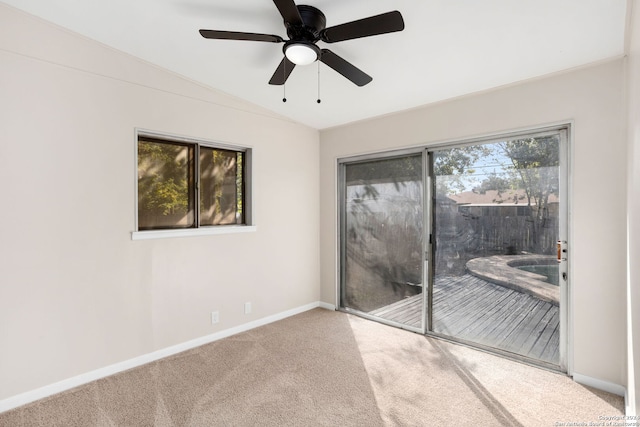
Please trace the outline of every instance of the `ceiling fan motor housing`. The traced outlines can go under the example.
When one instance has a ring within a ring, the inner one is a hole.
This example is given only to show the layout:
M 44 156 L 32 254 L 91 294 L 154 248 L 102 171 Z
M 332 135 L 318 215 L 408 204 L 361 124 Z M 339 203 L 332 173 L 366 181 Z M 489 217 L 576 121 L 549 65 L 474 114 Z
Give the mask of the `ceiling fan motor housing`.
M 320 10 L 312 6 L 304 5 L 296 5 L 303 23 L 302 25 L 296 25 L 285 22 L 285 24 L 289 38 L 294 41 L 306 41 L 314 43 L 320 39 L 322 31 L 326 28 L 326 17 Z

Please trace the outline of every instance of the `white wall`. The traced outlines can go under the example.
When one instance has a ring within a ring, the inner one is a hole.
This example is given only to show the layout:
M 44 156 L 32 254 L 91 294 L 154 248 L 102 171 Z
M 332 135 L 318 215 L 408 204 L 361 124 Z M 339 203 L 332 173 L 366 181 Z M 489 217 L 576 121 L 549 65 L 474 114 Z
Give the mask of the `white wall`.
M 0 400 L 67 378 L 318 300 L 335 304 L 336 250 L 335 162 L 337 157 L 456 139 L 569 120 L 574 120 L 572 211 L 572 270 L 575 372 L 617 384 L 625 384 L 625 264 L 624 260 L 626 152 L 632 153 L 629 193 L 631 261 L 640 255 L 640 149 L 640 122 L 638 12 L 627 75 L 630 87 L 629 144 L 625 146 L 624 61 L 616 61 L 322 132 L 301 126 L 265 110 L 194 83 L 0 4 L 0 182 L 4 183 L 0 208 Z M 258 230 L 254 233 L 133 242 L 135 166 L 133 147 L 135 127 L 255 147 L 255 206 Z M 640 313 L 639 266 L 631 264 L 631 315 Z M 640 366 L 640 330 L 633 331 L 636 366 Z M 221 311 L 221 323 L 212 327 L 208 314 L 215 308 Z M 252 315 L 241 314 L 244 301 L 253 302 Z
M 640 266 L 637 262 L 640 258 L 640 4 L 634 3 L 631 19 L 631 30 L 630 45 L 627 59 L 628 97 L 629 166 L 628 197 L 628 216 L 629 230 L 628 234 L 629 252 L 628 258 L 629 262 L 628 303 L 627 308 L 629 321 L 627 326 L 628 338 L 628 382 L 629 386 L 628 395 L 628 403 L 632 412 L 636 412 L 640 406 Z
M 0 400 L 67 378 L 319 300 L 319 132 L 294 123 L 265 110 L 204 87 L 0 4 L 0 180 L 2 184 L 0 211 Z M 258 232 L 250 233 L 133 242 L 135 177 L 134 130 L 137 126 L 145 129 L 254 147 L 254 205 Z M 210 311 L 219 309 L 221 322 L 211 326 Z M 242 314 L 245 300 L 253 303 L 252 315 Z
M 571 319 L 574 329 L 574 372 L 617 385 L 625 384 L 625 283 L 625 212 L 626 148 L 624 122 L 624 63 L 621 59 L 591 67 L 548 77 L 376 119 L 327 130 L 321 132 L 321 299 L 329 303 L 335 303 L 336 285 L 336 158 L 350 155 L 458 139 L 565 121 L 573 120 L 574 143 L 572 149 L 573 166 L 571 196 L 572 216 L 570 222 L 573 301 Z

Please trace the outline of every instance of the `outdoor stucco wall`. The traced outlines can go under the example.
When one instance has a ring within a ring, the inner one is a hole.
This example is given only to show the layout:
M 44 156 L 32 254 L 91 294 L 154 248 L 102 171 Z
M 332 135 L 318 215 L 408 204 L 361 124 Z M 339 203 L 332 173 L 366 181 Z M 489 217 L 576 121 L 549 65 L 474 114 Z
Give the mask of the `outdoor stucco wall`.
M 336 303 L 337 248 L 336 215 L 336 159 L 340 157 L 486 135 L 562 122 L 573 121 L 573 144 L 571 148 L 571 207 L 570 230 L 571 238 L 570 259 L 572 296 L 570 322 L 573 327 L 573 372 L 618 385 L 625 385 L 625 260 L 624 253 L 625 231 L 626 132 L 624 126 L 624 61 L 620 59 L 589 67 L 529 81 L 412 110 L 322 131 L 321 136 L 321 299 L 328 303 Z

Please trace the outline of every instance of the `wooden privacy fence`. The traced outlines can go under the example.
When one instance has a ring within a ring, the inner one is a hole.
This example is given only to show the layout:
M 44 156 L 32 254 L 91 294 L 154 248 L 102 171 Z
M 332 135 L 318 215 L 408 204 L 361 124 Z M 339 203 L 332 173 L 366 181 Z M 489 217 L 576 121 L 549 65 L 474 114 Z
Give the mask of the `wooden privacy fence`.
M 481 206 L 457 206 L 457 209 L 445 209 L 437 210 L 436 224 L 443 224 L 435 230 L 444 236 L 450 234 L 459 234 L 462 229 L 468 236 L 465 240 L 470 252 L 487 251 L 492 255 L 497 253 L 512 254 L 523 252 L 530 252 L 544 254 L 553 254 L 558 236 L 558 204 L 554 203 L 549 205 L 547 209 L 539 215 L 535 206 L 503 206 L 499 205 Z
M 436 210 L 436 273 L 463 274 L 466 262 L 470 259 L 495 255 L 510 255 L 528 253 L 551 255 L 555 253 L 558 236 L 558 203 L 550 204 L 546 211 L 539 218 L 535 218 L 536 206 L 516 205 L 505 206 L 497 205 L 475 206 L 441 203 Z
M 553 255 L 558 235 L 557 203 L 549 205 L 548 211 L 539 220 L 532 217 L 528 205 L 505 205 L 471 206 L 445 202 L 438 204 L 435 210 L 435 224 L 436 274 L 463 274 L 466 262 L 473 258 L 505 254 L 531 253 Z M 347 243 L 351 250 L 351 256 L 367 258 L 358 260 L 369 268 L 382 268 L 386 271 L 392 270 L 396 281 L 417 282 L 420 270 L 422 246 L 422 214 L 418 211 L 397 211 L 388 213 L 353 211 L 348 213 Z M 360 252 L 359 256 L 353 252 Z

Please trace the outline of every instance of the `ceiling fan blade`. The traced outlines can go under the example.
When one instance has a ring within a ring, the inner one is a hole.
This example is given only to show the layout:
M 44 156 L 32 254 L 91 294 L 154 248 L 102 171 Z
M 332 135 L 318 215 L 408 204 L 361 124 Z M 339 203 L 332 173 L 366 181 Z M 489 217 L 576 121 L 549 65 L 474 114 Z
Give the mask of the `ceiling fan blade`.
M 275 4 L 283 18 L 285 23 L 291 25 L 302 25 L 303 23 L 301 16 L 293 0 L 274 0 Z
M 295 67 L 295 64 L 288 60 L 289 59 L 285 56 L 274 73 L 269 82 L 269 84 L 274 85 L 282 85 L 284 84 Z
M 285 40 L 279 36 L 275 35 L 252 33 L 228 31 L 208 30 L 201 29 L 199 31 L 202 37 L 209 39 L 241 40 L 280 43 Z
M 323 42 L 331 43 L 353 39 L 400 31 L 404 30 L 404 21 L 399 11 L 394 11 L 350 22 L 328 28 L 323 31 L 322 38 Z
M 372 77 L 371 77 L 344 59 L 327 49 L 322 49 L 320 61 L 336 71 L 351 81 L 358 86 L 364 86 L 372 81 Z

